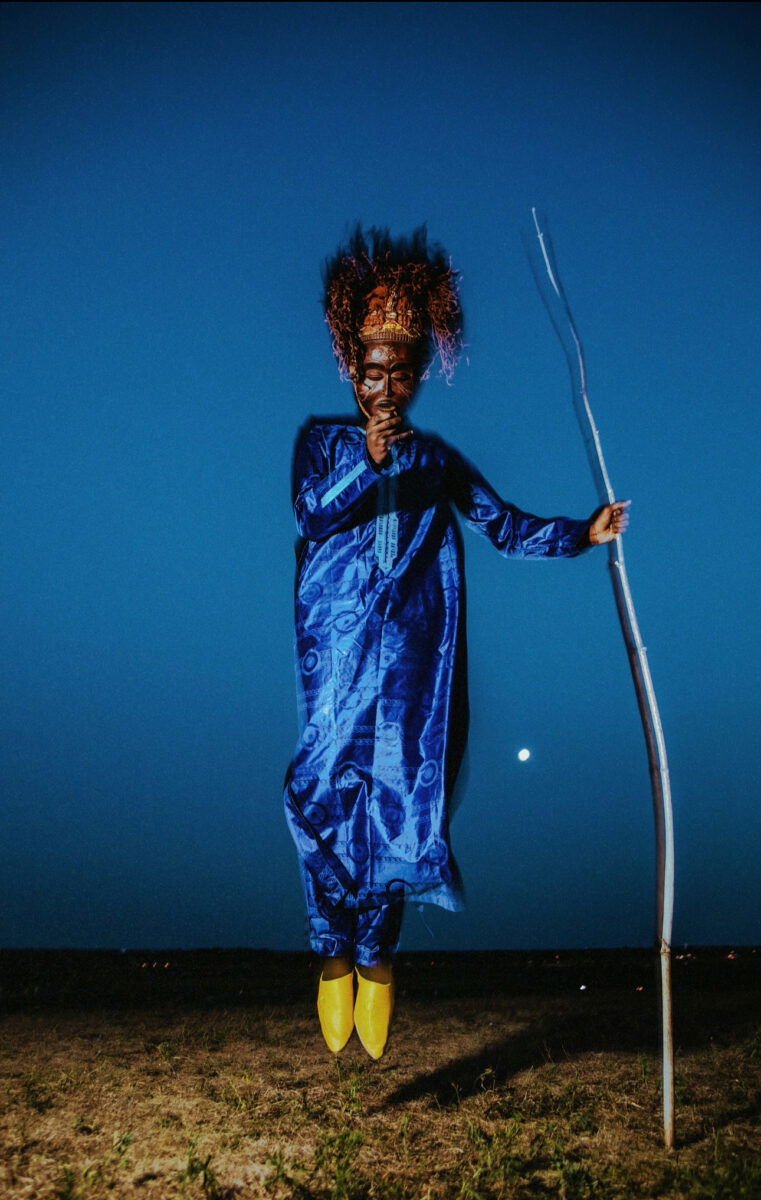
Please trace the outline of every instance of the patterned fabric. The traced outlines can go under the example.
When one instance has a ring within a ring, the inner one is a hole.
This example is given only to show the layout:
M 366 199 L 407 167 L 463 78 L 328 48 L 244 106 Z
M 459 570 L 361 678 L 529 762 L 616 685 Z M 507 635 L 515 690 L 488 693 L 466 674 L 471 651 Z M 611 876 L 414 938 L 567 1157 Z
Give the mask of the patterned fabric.
M 460 534 L 452 505 L 504 555 L 515 557 L 574 557 L 588 547 L 589 520 L 535 517 L 505 502 L 460 454 L 435 437 L 418 433 L 395 445 L 392 466 L 380 472 L 367 456 L 365 434 L 359 424 L 311 421 L 300 434 L 294 458 L 294 507 L 301 537 L 296 580 L 296 640 L 301 734 L 285 781 L 285 813 L 307 880 L 307 899 L 325 921 L 339 911 L 371 909 L 408 896 L 452 910 L 462 908 L 460 879 L 448 839 L 448 803 L 464 750 L 468 716 L 466 674 L 463 558 Z
M 319 890 L 309 871 L 304 871 L 304 878 L 310 947 L 320 957 L 346 957 L 361 966 L 375 966 L 392 958 L 396 950 L 400 935 L 405 902 L 399 901 L 370 908 L 335 908 Z

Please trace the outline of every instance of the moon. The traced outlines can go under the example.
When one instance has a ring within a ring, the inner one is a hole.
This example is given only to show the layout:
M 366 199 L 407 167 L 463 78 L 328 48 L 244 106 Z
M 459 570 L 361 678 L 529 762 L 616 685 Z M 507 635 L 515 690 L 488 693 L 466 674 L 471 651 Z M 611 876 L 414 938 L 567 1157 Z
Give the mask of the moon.
M 524 748 L 519 751 L 517 756 L 520 762 L 527 762 L 531 755 L 530 749 Z

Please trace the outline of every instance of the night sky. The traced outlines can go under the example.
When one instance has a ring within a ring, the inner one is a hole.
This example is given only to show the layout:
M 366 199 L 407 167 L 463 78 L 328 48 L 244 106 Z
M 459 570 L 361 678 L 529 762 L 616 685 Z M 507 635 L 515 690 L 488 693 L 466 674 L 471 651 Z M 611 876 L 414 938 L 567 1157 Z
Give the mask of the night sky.
M 674 943 L 761 943 L 757 537 L 758 533 L 761 116 L 758 86 L 759 7 L 751 3 L 2 4 L 3 432 L 1 945 L 8 947 L 306 947 L 300 873 L 282 812 L 282 780 L 297 737 L 292 617 L 295 524 L 290 504 L 290 458 L 297 429 L 310 414 L 352 413 L 352 390 L 339 380 L 320 306 L 320 265 L 356 220 L 406 233 L 423 221 L 462 273 L 468 349 L 451 387 L 435 376 L 421 389 L 413 419 L 469 456 L 505 498 L 537 514 L 587 517 L 598 503 L 571 402 L 566 365 L 529 270 L 521 238 L 534 204 L 547 214 L 564 280 L 585 344 L 593 405 L 617 495 L 633 500 L 625 555 L 666 732 L 674 793 L 677 857 Z M 466 529 L 472 729 L 451 837 L 466 884 L 466 912 L 408 909 L 402 947 L 459 949 L 649 945 L 654 935 L 654 837 L 646 753 L 603 549 L 568 562 L 509 562 Z

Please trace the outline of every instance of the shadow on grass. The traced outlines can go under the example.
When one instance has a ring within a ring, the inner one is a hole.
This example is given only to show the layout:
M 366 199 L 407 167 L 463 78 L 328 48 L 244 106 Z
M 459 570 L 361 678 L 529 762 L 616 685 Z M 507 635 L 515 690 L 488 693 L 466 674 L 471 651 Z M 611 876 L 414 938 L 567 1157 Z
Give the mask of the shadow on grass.
M 622 1005 L 603 1006 L 585 1007 L 585 1012 L 565 1014 L 561 1011 L 544 1012 L 532 1022 L 530 1028 L 487 1041 L 475 1052 L 456 1058 L 436 1069 L 422 1071 L 414 1078 L 386 1096 L 385 1105 L 401 1104 L 425 1097 L 432 1099 L 441 1107 L 456 1107 L 469 1097 L 483 1092 L 486 1079 L 489 1087 L 502 1088 L 515 1076 L 530 1069 L 538 1069 L 554 1062 L 560 1063 L 588 1053 L 656 1053 L 658 1048 L 657 1014 L 637 1012 L 622 1013 Z
M 632 996 L 614 991 L 599 998 L 570 996 L 565 1003 L 543 1004 L 534 1018 L 522 1002 L 521 1014 L 529 1017 L 529 1026 L 503 1037 L 489 1038 L 477 1051 L 458 1057 L 432 1070 L 425 1070 L 384 1097 L 383 1108 L 427 1098 L 442 1108 L 453 1108 L 488 1088 L 504 1088 L 520 1073 L 570 1061 L 586 1055 L 643 1056 L 655 1061 L 650 1068 L 659 1079 L 661 1046 L 660 1007 L 656 993 Z M 759 1022 L 759 996 L 754 988 L 736 991 L 699 993 L 689 990 L 675 996 L 675 1053 L 678 1073 L 679 1054 L 716 1048 L 744 1046 L 754 1057 L 761 1052 L 761 1026 Z M 761 1097 L 744 1095 L 733 1102 L 727 1095 L 722 1112 L 722 1123 L 761 1117 Z

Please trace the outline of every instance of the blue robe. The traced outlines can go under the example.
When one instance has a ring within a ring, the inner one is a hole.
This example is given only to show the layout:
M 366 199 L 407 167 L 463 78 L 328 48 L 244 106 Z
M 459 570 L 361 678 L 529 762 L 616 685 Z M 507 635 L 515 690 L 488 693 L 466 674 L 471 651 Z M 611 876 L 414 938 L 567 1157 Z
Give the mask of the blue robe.
M 449 845 L 448 806 L 465 745 L 468 721 L 463 556 L 460 533 L 452 505 L 504 555 L 514 557 L 573 557 L 587 548 L 590 520 L 535 517 L 505 502 L 459 453 L 435 437 L 417 433 L 393 446 L 391 465 L 380 471 L 368 457 L 364 429 L 355 423 L 313 420 L 301 431 L 294 457 L 294 505 L 300 537 L 296 585 L 296 636 L 300 737 L 285 783 L 286 815 L 311 892 L 319 896 L 326 911 L 373 908 L 408 896 L 453 910 L 463 907 L 459 874 Z

